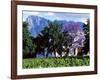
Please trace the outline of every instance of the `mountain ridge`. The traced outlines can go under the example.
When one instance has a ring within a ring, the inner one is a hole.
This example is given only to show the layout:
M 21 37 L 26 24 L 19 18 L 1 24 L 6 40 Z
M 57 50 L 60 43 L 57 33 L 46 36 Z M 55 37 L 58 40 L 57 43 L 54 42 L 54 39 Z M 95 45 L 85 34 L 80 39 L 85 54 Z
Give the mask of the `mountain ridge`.
M 37 35 L 44 29 L 44 27 L 48 26 L 49 22 L 53 22 L 45 18 L 42 17 L 39 17 L 39 16 L 33 16 L 33 15 L 31 15 L 27 17 L 26 21 L 29 25 L 28 25 L 28 29 L 32 36 L 34 37 L 37 37 Z M 66 20 L 54 20 L 57 21 L 58 23 L 61 24 L 64 30 L 64 27 L 66 27 L 66 30 L 68 28 L 68 30 L 71 30 L 72 29 L 73 30 L 74 28 L 77 28 L 77 29 L 82 30 L 82 27 L 83 27 L 84 23 L 81 22 L 67 21 Z M 77 27 L 75 25 L 77 25 Z M 66 26 L 67 26 L 67 27 Z

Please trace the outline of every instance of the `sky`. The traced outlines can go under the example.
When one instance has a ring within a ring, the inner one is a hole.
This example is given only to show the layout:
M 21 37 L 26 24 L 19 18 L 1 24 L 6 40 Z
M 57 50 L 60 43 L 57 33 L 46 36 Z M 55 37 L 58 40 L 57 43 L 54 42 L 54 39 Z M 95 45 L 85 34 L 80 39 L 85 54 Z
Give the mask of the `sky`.
M 64 20 L 68 21 L 81 22 L 86 23 L 87 19 L 89 19 L 90 16 L 89 13 L 77 13 L 63 12 L 48 12 L 40 11 L 42 12 L 38 11 L 24 11 L 22 12 L 23 14 L 23 21 L 25 21 L 27 17 L 31 15 L 36 16 L 42 17 L 47 19 L 51 21 L 58 20 Z

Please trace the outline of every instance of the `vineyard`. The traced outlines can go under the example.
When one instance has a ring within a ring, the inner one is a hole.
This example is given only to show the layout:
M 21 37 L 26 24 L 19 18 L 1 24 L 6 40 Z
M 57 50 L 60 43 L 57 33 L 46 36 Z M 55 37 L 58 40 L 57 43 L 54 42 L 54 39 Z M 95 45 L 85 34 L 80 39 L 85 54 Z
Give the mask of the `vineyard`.
M 90 62 L 90 60 L 89 56 L 84 56 L 86 57 L 74 57 L 60 58 L 40 58 L 36 59 L 38 58 L 35 58 L 31 59 L 33 58 L 28 59 L 24 59 L 23 62 L 23 67 L 24 69 L 29 68 L 42 68 L 55 67 L 70 67 L 75 66 L 73 67 L 78 66 L 89 66 Z

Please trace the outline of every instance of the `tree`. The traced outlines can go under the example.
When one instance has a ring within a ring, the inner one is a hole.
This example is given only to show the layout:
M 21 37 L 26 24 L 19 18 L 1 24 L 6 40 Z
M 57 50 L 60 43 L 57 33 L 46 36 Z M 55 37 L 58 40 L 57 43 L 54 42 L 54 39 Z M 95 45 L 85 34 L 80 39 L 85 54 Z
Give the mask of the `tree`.
M 70 22 L 66 24 L 65 24 L 63 28 L 63 31 L 68 33 L 68 38 L 67 38 L 69 49 L 69 53 L 72 55 L 76 54 L 77 52 L 78 51 L 74 51 L 78 49 L 76 48 L 82 48 L 84 45 L 85 38 L 84 31 L 81 29 L 80 24 L 82 23 L 76 22 Z M 76 52 L 76 53 L 75 53 L 75 52 Z
M 84 48 L 84 52 L 86 55 L 89 51 L 90 46 L 89 48 L 89 46 L 90 42 L 89 44 L 90 38 L 89 37 L 90 31 L 89 33 L 90 22 L 88 18 L 87 23 L 88 24 L 84 24 L 83 28 L 85 35 L 86 40 L 85 41 L 84 46 L 85 44 Z
M 65 46 L 67 46 L 68 43 L 67 38 L 67 32 L 65 33 L 62 32 L 62 25 L 61 25 L 56 21 L 53 22 L 50 22 L 47 27 L 43 28 L 45 29 L 41 31 L 41 35 L 45 42 L 44 41 L 45 47 L 45 48 L 49 48 L 47 49 L 49 54 L 50 50 L 52 52 L 53 51 L 54 53 L 56 49 L 61 55 L 62 49 L 63 44 Z
M 27 56 L 28 54 L 31 58 L 32 53 L 36 52 L 35 51 L 36 46 L 37 45 L 33 44 L 31 35 L 28 30 L 28 23 L 27 22 L 23 22 L 23 57 L 29 57 Z

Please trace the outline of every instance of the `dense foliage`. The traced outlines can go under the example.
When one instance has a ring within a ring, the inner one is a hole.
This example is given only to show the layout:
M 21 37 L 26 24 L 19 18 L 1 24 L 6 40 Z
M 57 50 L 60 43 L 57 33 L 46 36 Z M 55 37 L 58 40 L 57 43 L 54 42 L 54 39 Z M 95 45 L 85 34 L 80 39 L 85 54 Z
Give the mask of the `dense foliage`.
M 89 47 L 90 49 L 89 45 L 90 45 L 89 39 L 90 40 L 89 36 L 90 34 L 89 30 L 90 24 L 89 20 L 87 20 L 87 24 L 84 24 L 83 28 L 85 35 L 86 40 L 85 38 L 84 49 L 85 50 L 84 52 L 86 55 L 89 51 Z
M 55 22 L 50 22 L 48 26 L 43 29 L 37 37 L 31 37 L 31 35 L 28 30 L 28 23 L 24 22 L 23 23 L 23 56 L 26 57 L 33 57 L 35 54 L 35 57 L 37 53 L 43 52 L 43 49 L 46 48 L 47 48 L 50 53 L 52 51 L 56 49 L 62 50 L 60 49 L 62 45 L 65 45 L 67 48 L 68 43 L 67 39 L 68 40 L 67 34 L 68 36 L 67 32 L 62 32 L 61 29 L 60 24 L 57 23 L 57 21 L 53 21 Z M 31 56 L 28 56 L 29 55 Z
M 49 23 L 50 24 L 46 27 L 45 27 L 43 31 L 41 31 L 41 35 L 42 33 L 41 38 L 43 38 L 43 41 L 44 39 L 46 43 L 43 44 L 45 44 L 45 48 L 48 48 L 48 51 L 55 51 L 55 49 L 58 49 L 60 53 L 62 51 L 60 51 L 62 47 L 62 46 L 66 46 L 67 48 L 68 42 L 68 36 L 67 32 L 62 32 L 62 29 L 60 28 L 62 28 L 58 22 L 57 21 L 53 21 L 55 22 Z
M 33 55 L 31 54 L 35 52 L 36 45 L 34 44 L 33 44 L 31 35 L 28 30 L 28 23 L 24 22 L 23 23 L 23 57 L 28 57 Z
M 64 67 L 77 66 L 89 66 L 90 62 L 89 64 L 89 57 L 87 56 L 83 57 L 74 57 L 60 58 L 46 58 L 40 59 L 42 58 L 36 59 L 37 58 L 30 59 L 32 58 L 28 59 L 24 59 L 23 62 L 23 68 L 42 68 L 55 67 Z
M 58 56 L 62 57 L 62 53 L 64 53 L 64 57 L 66 57 L 69 55 L 67 54 L 75 55 L 75 52 L 76 48 L 80 50 L 80 53 L 81 55 L 86 54 L 89 52 L 89 21 L 88 19 L 87 24 L 82 23 L 78 22 L 70 22 L 66 23 L 63 25 L 59 23 L 59 21 L 48 22 L 48 25 L 44 26 L 44 27 L 35 37 L 33 36 L 32 35 L 29 31 L 29 26 L 27 22 L 23 22 L 23 56 L 24 58 L 28 58 L 32 57 L 36 58 L 37 54 L 42 54 L 46 57 L 48 57 L 48 55 L 53 53 L 53 56 L 56 57 L 57 57 L 57 53 L 58 55 Z

